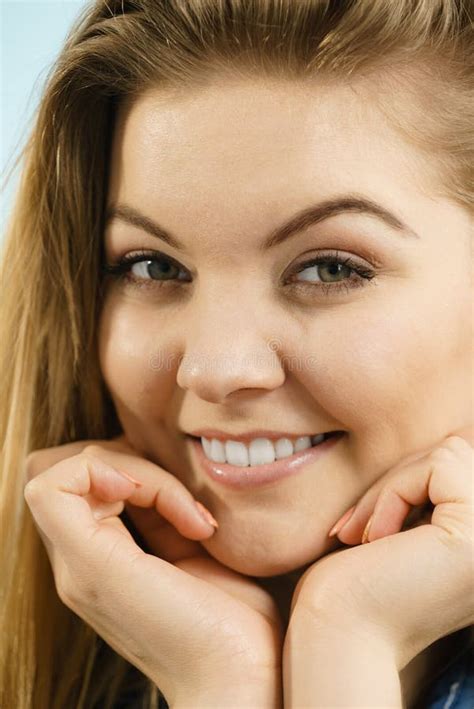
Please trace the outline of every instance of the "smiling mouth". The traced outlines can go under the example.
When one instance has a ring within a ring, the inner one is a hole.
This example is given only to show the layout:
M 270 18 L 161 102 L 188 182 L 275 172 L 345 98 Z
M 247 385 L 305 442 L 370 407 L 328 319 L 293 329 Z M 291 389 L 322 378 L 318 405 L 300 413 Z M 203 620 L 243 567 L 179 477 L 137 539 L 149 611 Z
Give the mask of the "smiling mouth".
M 217 439 L 208 439 L 202 436 L 195 436 L 188 434 L 188 438 L 200 443 L 204 457 L 211 462 L 246 468 L 274 463 L 276 461 L 292 458 L 295 454 L 312 448 L 316 448 L 330 438 L 339 437 L 344 433 L 340 431 L 331 431 L 311 436 L 305 436 L 294 438 L 283 437 L 277 440 L 273 441 L 268 438 L 257 438 L 251 441 L 249 445 L 239 441 L 228 440 L 224 441 Z
M 244 493 L 258 487 L 266 487 L 279 484 L 281 480 L 295 476 L 309 467 L 320 465 L 344 437 L 347 432 L 341 431 L 334 431 L 319 435 L 324 437 L 320 442 L 311 444 L 311 436 L 309 447 L 299 450 L 288 456 L 276 460 L 274 450 L 267 447 L 268 458 L 256 462 L 253 458 L 250 465 L 245 458 L 238 464 L 227 462 L 225 452 L 223 456 L 224 460 L 216 462 L 206 456 L 200 437 L 187 435 L 196 464 L 199 470 L 213 481 L 231 490 Z M 250 446 L 258 439 L 253 439 Z

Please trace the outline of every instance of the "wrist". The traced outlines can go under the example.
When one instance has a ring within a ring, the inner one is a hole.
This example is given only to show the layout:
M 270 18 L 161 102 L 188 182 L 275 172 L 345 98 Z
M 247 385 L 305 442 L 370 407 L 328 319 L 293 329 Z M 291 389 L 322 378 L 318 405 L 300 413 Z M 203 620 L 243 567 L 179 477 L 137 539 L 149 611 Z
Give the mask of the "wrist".
M 237 708 L 248 709 L 283 709 L 283 694 L 281 670 L 272 674 L 251 677 L 248 673 L 243 673 L 238 676 L 221 676 L 218 681 L 208 681 L 205 687 L 201 686 L 195 689 L 186 689 L 176 694 L 175 700 L 170 703 L 170 709 L 233 709 Z
M 283 647 L 283 668 L 284 706 L 290 708 L 304 706 L 383 706 L 392 709 L 402 709 L 403 702 L 399 674 L 394 651 L 384 634 L 376 627 L 342 615 L 331 621 L 327 617 L 319 618 L 311 611 L 303 607 L 297 607 L 292 615 Z

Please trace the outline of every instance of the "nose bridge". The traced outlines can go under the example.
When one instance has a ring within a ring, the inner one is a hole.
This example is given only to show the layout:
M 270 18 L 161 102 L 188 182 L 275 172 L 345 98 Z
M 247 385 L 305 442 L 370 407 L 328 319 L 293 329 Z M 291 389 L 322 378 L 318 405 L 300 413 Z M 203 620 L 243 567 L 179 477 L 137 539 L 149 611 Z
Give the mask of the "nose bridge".
M 224 297 L 215 291 L 196 300 L 189 312 L 182 343 L 183 350 L 177 377 L 178 384 L 183 388 L 193 390 L 199 397 L 217 402 L 236 389 L 257 387 L 271 389 L 281 385 L 284 380 L 284 373 L 278 355 L 278 338 L 276 333 L 271 333 L 270 320 L 266 314 L 263 305 L 259 308 L 258 295 L 249 293 L 234 287 L 231 292 L 227 291 Z

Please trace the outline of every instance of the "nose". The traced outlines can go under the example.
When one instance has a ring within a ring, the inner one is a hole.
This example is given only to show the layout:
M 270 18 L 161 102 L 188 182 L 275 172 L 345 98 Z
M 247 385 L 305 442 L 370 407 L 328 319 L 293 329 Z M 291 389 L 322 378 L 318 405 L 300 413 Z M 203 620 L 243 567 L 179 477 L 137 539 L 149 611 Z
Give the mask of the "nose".
M 206 317 L 201 313 L 195 320 L 196 327 L 186 336 L 184 351 L 177 373 L 177 383 L 181 388 L 191 391 L 201 399 L 214 403 L 221 403 L 235 392 L 246 390 L 272 390 L 282 385 L 285 380 L 285 371 L 279 355 L 279 339 L 265 334 L 259 322 L 253 317 L 242 318 L 242 309 L 237 320 L 228 310 L 223 318 L 213 307 L 213 317 Z

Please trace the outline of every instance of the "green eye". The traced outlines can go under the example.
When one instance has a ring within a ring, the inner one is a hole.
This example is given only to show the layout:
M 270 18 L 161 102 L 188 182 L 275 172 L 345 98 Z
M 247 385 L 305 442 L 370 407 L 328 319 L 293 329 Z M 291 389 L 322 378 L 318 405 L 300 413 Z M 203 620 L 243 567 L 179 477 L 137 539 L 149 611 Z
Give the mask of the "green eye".
M 296 290 L 301 288 L 313 294 L 320 290 L 326 294 L 335 293 L 339 290 L 343 289 L 347 290 L 364 285 L 375 276 L 375 271 L 355 262 L 350 258 L 341 258 L 337 253 L 329 255 L 320 255 L 299 265 L 296 270 L 292 272 L 287 286 Z M 132 286 L 139 288 L 155 288 L 174 287 L 179 282 L 190 282 L 191 278 L 188 272 L 184 269 L 173 259 L 159 252 L 140 252 L 124 256 L 117 264 L 105 264 L 102 268 L 103 274 L 122 279 Z
M 350 273 L 354 270 L 345 264 L 344 264 L 333 261 L 331 262 L 322 262 L 306 268 L 298 272 L 302 280 L 311 281 L 313 282 L 318 280 L 326 283 L 339 282 L 350 277 Z
M 295 290 L 302 289 L 307 293 L 314 294 L 321 290 L 326 295 L 339 292 L 344 289 L 346 292 L 353 288 L 363 286 L 375 276 L 375 271 L 361 264 L 357 263 L 350 258 L 341 258 L 337 252 L 334 254 L 317 256 L 299 265 L 296 270 L 292 273 L 289 287 Z
M 177 281 L 189 281 L 190 279 L 187 273 L 179 264 L 169 257 L 158 252 L 142 252 L 124 256 L 117 264 L 107 264 L 103 265 L 102 270 L 104 275 L 108 275 L 119 279 L 123 279 L 132 285 L 138 287 L 149 287 L 156 288 L 164 287 L 168 281 L 170 283 Z
M 180 270 L 176 264 L 172 263 L 166 259 L 157 259 L 153 259 L 138 261 L 131 265 L 130 272 L 140 279 L 146 279 L 149 277 L 154 280 L 168 280 L 176 278 Z

